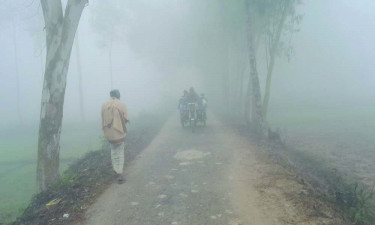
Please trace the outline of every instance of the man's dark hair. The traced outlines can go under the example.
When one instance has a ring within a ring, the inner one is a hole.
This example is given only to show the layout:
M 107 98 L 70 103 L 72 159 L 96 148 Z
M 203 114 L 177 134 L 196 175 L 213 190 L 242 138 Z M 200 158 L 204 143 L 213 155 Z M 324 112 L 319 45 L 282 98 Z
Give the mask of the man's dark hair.
M 110 92 L 110 97 L 114 97 L 115 98 L 120 99 L 120 94 L 119 90 L 115 89 L 111 91 Z

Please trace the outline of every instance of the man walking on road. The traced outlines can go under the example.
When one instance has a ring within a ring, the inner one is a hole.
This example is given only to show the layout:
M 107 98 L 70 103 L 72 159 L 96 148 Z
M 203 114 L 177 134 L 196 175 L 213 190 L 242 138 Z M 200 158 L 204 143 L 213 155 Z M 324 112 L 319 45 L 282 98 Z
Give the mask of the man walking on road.
M 124 143 L 127 131 L 126 124 L 129 121 L 126 107 L 124 103 L 120 101 L 120 93 L 117 89 L 111 91 L 110 94 L 111 99 L 104 103 L 102 107 L 101 113 L 102 119 L 102 127 L 104 134 L 106 138 L 109 142 L 111 147 L 111 159 L 114 171 L 118 174 L 118 183 L 121 184 L 125 182 L 125 179 L 123 174 L 124 160 Z

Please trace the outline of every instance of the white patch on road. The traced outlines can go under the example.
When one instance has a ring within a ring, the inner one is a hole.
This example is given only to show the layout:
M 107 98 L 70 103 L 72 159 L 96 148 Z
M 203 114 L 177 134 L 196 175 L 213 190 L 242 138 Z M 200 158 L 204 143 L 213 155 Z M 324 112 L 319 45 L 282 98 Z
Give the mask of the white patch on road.
M 193 193 L 198 193 L 199 191 L 194 189 L 190 191 Z
M 212 153 L 208 152 L 205 153 L 201 151 L 197 151 L 197 150 L 192 149 L 190 150 L 181 151 L 175 154 L 174 158 L 181 161 L 190 160 L 200 159 L 205 157 L 211 154 Z
M 216 216 L 212 216 L 209 218 L 213 219 L 217 219 L 217 217 Z
M 180 193 L 179 195 L 184 198 L 188 197 L 188 195 L 184 193 Z
M 241 220 L 240 220 L 236 218 L 236 219 L 231 220 L 229 223 L 229 225 L 241 225 L 242 224 Z
M 233 212 L 229 210 L 224 211 L 228 214 L 233 214 Z
M 170 175 L 166 175 L 165 178 L 169 180 L 171 180 L 175 178 L 175 177 Z
M 195 163 L 189 162 L 182 162 L 178 164 L 181 166 L 186 166 L 194 164 Z
M 163 199 L 167 197 L 167 195 L 162 194 L 158 196 L 158 198 Z
M 131 205 L 134 206 L 138 205 L 140 203 L 138 202 L 131 202 Z
M 164 212 L 160 212 L 159 211 L 158 216 L 163 217 L 164 217 L 165 213 L 164 215 Z

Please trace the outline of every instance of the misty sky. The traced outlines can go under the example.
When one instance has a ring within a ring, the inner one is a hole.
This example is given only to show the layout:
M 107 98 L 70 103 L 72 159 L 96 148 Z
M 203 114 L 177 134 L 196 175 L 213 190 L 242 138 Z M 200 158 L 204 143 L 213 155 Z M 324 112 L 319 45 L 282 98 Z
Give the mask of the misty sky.
M 200 45 L 193 40 L 203 30 L 193 27 L 198 23 L 194 17 L 204 15 L 204 11 L 198 12 L 185 1 L 145 1 L 127 1 L 128 5 L 119 7 L 117 14 L 121 15 L 120 24 L 110 20 L 98 23 L 97 17 L 111 13 L 111 9 L 99 8 L 102 4 L 91 1 L 89 6 L 85 8 L 78 30 L 78 37 L 83 75 L 83 88 L 85 104 L 85 113 L 89 121 L 99 119 L 100 106 L 107 99 L 110 88 L 108 38 L 113 39 L 113 50 L 112 54 L 115 88 L 119 89 L 131 115 L 141 111 L 152 109 L 161 103 L 175 105 L 183 89 L 193 86 L 204 92 L 206 84 L 200 78 L 204 63 L 195 66 L 192 58 Z M 303 106 L 320 104 L 339 108 L 355 104 L 364 107 L 373 107 L 375 96 L 375 68 L 374 64 L 375 48 L 375 13 L 375 2 L 371 0 L 329 0 L 305 0 L 298 10 L 304 16 L 301 26 L 301 31 L 293 36 L 294 55 L 289 63 L 284 59 L 278 59 L 275 69 L 270 104 L 272 109 L 293 107 L 298 104 Z M 0 116 L 2 125 L 7 126 L 17 121 L 16 86 L 12 17 L 16 26 L 15 32 L 18 56 L 22 117 L 27 122 L 38 123 L 43 76 L 42 72 L 44 59 L 43 26 L 39 1 L 13 1 L 8 0 L 0 2 L 0 47 L 1 51 L 0 60 Z M 79 120 L 79 104 L 76 50 L 74 45 L 68 77 L 64 109 L 64 120 Z M 114 36 L 107 36 L 110 29 L 114 30 Z M 261 86 L 264 87 L 264 77 L 261 72 Z M 4 6 L 14 5 L 10 10 Z
M 279 98 L 284 98 L 283 92 L 290 97 L 300 97 L 307 98 L 307 102 L 314 101 L 327 101 L 334 107 L 339 105 L 352 104 L 356 102 L 362 103 L 366 102 L 370 105 L 374 103 L 375 94 L 374 90 L 375 80 L 375 67 L 373 61 L 373 57 L 375 54 L 375 32 L 370 28 L 375 26 L 375 15 L 373 12 L 375 5 L 374 1 L 352 1 L 348 0 L 342 1 L 321 1 L 304 1 L 301 11 L 304 16 L 301 28 L 301 32 L 296 35 L 294 39 L 295 47 L 295 56 L 290 64 L 284 64 L 279 67 L 282 74 L 278 76 L 278 71 L 275 72 L 275 87 L 279 86 L 281 90 Z M 277 95 L 273 96 L 275 102 Z M 306 92 L 311 93 L 306 96 Z M 302 101 L 306 102 L 305 98 Z

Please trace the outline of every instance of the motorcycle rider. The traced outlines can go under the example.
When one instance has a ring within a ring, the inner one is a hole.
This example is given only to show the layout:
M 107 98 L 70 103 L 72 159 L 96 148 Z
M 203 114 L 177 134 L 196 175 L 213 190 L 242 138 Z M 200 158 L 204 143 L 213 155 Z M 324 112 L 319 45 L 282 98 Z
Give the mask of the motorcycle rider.
M 203 92 L 200 97 L 202 105 L 202 109 L 205 111 L 206 110 L 208 101 L 207 100 L 205 97 L 205 95 Z
M 197 93 L 195 91 L 193 87 L 192 87 L 189 89 L 189 93 L 187 97 L 186 98 L 186 103 L 197 103 L 199 105 L 201 104 L 201 100 Z
M 205 118 L 205 114 L 203 110 L 202 109 L 202 101 L 198 94 L 195 91 L 193 87 L 192 86 L 189 90 L 189 94 L 186 99 L 186 103 L 189 104 L 189 103 L 193 103 L 197 104 L 197 114 L 198 118 L 203 119 Z

